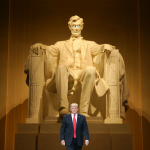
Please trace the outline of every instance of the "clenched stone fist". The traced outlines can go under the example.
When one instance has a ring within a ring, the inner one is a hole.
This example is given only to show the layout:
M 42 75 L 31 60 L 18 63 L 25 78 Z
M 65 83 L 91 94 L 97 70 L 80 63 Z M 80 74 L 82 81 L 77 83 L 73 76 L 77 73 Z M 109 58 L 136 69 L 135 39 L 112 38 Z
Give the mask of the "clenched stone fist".
M 48 48 L 46 46 L 40 43 L 37 43 L 31 46 L 31 51 L 36 54 L 37 54 L 37 56 L 40 51 L 41 50 L 46 50 Z

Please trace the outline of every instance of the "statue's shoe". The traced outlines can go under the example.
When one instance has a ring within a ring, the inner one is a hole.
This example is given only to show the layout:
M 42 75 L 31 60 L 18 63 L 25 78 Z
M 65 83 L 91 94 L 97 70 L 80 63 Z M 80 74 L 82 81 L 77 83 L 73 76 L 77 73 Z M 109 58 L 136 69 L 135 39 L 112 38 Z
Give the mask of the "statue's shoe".
M 62 108 L 59 112 L 59 116 L 63 116 L 70 113 L 68 111 L 65 107 L 63 110 Z
M 86 117 L 91 117 L 86 113 L 80 113 L 80 114 L 85 116 Z

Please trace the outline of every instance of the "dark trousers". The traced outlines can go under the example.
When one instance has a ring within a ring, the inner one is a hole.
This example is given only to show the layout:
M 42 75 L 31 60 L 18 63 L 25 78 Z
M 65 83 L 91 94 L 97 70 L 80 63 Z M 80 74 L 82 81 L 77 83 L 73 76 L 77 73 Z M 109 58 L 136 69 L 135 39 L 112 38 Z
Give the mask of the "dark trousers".
M 78 146 L 77 143 L 76 138 L 73 138 L 71 145 L 68 147 L 67 146 L 67 150 L 81 150 L 82 148 L 82 146 Z

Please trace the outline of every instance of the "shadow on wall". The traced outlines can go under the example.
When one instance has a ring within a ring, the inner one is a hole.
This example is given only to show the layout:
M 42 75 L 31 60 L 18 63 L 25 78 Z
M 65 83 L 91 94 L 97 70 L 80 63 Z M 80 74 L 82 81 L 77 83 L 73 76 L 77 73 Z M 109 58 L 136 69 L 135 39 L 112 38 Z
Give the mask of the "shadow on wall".
M 4 150 L 4 149 L 5 145 L 4 147 L 5 143 L 5 126 L 6 118 L 6 114 L 4 117 L 0 119 L 0 150 Z
M 5 147 L 5 150 L 14 150 L 15 137 L 15 133 L 17 133 L 17 127 L 18 123 L 25 123 L 25 120 L 28 116 L 28 99 L 25 99 L 22 104 L 20 104 L 9 111 L 5 118 L 7 119 L 3 120 L 5 119 L 2 120 L 6 121 L 6 132 L 2 138 L 3 140 L 0 140 L 0 146 L 3 144 L 4 143 L 6 143 Z M 4 148 L 1 148 L 1 146 L 0 149 L 0 150 L 4 150 Z M 4 141 L 5 141 L 6 138 L 6 141 L 7 142 L 2 142 Z M 2 132 L 5 132 L 5 128 L 4 131 Z
M 150 122 L 143 116 L 142 117 L 142 125 L 143 139 L 143 150 L 150 150 Z M 150 116 L 149 116 L 144 112 L 141 113 L 144 114 L 142 115 L 146 114 L 146 116 L 150 117 Z
M 126 124 L 130 124 L 131 132 L 131 133 L 133 136 L 133 150 L 150 150 L 150 122 L 143 116 L 144 112 L 142 112 L 142 117 L 133 109 L 132 109 L 129 107 L 128 111 L 126 113 L 126 120 L 123 122 Z M 143 145 L 142 143 L 143 141 Z

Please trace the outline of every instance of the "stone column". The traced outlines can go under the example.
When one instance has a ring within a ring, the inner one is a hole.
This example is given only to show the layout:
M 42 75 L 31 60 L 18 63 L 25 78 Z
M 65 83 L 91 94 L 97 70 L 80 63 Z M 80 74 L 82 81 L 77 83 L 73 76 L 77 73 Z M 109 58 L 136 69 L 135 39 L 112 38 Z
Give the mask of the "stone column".
M 43 59 L 44 57 L 42 53 L 42 49 L 40 52 L 36 53 L 31 50 L 30 52 L 30 56 L 29 73 L 29 104 L 28 117 L 30 118 L 26 118 L 26 123 L 39 123 L 43 122 L 42 113 L 43 102 L 42 101 L 43 94 L 44 80 L 44 61 Z
M 107 123 L 117 123 L 121 124 L 122 122 L 122 120 L 120 116 L 120 96 L 119 75 L 119 50 L 112 50 L 109 56 L 106 53 L 105 57 L 106 57 L 105 67 L 106 81 L 109 87 L 109 92 L 107 93 L 106 106 L 106 118 L 104 122 Z

